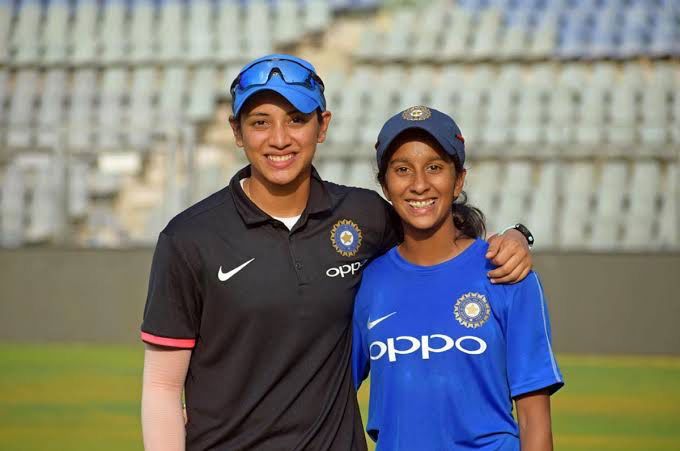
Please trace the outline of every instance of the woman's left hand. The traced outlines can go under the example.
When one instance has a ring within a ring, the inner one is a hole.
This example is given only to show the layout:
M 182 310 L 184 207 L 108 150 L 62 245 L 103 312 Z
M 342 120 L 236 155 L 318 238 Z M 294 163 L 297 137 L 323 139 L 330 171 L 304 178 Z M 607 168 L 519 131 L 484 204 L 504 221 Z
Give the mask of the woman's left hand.
M 518 230 L 509 230 L 501 235 L 495 234 L 488 239 L 489 247 L 485 257 L 498 267 L 487 274 L 492 283 L 515 283 L 524 279 L 528 274 L 532 267 L 532 256 L 530 252 L 526 238 Z

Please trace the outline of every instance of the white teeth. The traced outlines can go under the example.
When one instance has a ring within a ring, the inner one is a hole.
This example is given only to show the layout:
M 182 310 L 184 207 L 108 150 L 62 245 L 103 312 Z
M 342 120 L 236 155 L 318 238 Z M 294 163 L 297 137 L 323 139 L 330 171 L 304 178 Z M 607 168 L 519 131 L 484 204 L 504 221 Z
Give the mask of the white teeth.
M 408 202 L 412 207 L 417 208 L 423 208 L 434 204 L 436 200 L 432 199 L 431 200 L 423 201 L 408 201 Z
M 280 162 L 290 160 L 294 156 L 291 152 L 291 154 L 284 155 L 278 156 L 280 155 L 268 155 L 267 158 L 273 161 Z

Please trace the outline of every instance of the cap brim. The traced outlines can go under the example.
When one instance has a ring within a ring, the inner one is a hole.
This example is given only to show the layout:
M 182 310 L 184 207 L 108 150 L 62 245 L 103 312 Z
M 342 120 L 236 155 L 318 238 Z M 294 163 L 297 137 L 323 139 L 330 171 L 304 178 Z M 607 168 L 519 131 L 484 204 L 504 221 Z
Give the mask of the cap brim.
M 264 91 L 272 91 L 277 93 L 283 97 L 298 110 L 303 113 L 311 113 L 320 106 L 316 99 L 302 91 L 305 88 L 298 88 L 293 86 L 268 84 L 268 85 L 255 87 L 246 91 L 238 96 L 238 100 L 234 105 L 234 116 L 238 116 L 243 106 L 249 98 L 258 93 Z

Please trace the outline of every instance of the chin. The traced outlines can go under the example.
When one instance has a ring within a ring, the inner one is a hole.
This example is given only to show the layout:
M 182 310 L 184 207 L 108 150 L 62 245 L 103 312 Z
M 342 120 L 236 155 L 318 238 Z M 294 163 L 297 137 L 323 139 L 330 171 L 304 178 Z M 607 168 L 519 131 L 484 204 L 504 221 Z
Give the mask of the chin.
M 272 170 L 268 167 L 266 171 L 261 172 L 265 179 L 272 184 L 284 186 L 292 183 L 300 178 L 304 171 L 304 168 L 296 167 L 291 167 L 284 170 Z
M 436 229 L 437 223 L 434 221 L 404 221 L 408 228 L 421 232 L 425 232 Z
M 251 164 L 253 170 L 260 174 L 261 177 L 269 183 L 275 185 L 284 186 L 292 183 L 299 179 L 311 171 L 311 162 L 304 153 L 300 152 L 295 154 L 293 160 L 287 163 L 280 163 L 278 168 L 276 163 L 272 164 L 265 155 L 254 155 L 248 158 Z
M 448 212 L 437 212 L 437 214 L 423 215 L 412 215 L 407 212 L 398 212 L 404 225 L 412 230 L 420 232 L 436 231 L 445 223 Z

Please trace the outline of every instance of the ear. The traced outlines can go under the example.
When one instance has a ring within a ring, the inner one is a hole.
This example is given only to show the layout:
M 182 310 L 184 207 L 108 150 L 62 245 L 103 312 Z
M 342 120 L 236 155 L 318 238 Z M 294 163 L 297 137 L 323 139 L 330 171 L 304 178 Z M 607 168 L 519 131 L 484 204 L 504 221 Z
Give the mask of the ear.
M 321 121 L 318 135 L 317 139 L 317 143 L 323 143 L 325 140 L 327 135 L 327 131 L 331 121 L 332 115 L 330 111 L 325 111 L 321 113 Z
M 244 148 L 243 141 L 242 130 L 239 119 L 236 118 L 232 115 L 230 115 L 229 120 L 230 125 L 235 139 L 236 145 L 241 148 Z
M 465 178 L 467 173 L 466 169 L 462 169 L 456 176 L 456 180 L 454 186 L 454 199 L 459 197 L 461 193 L 463 190 Z

